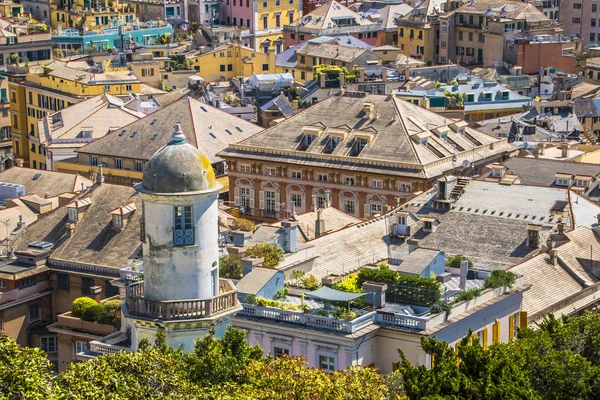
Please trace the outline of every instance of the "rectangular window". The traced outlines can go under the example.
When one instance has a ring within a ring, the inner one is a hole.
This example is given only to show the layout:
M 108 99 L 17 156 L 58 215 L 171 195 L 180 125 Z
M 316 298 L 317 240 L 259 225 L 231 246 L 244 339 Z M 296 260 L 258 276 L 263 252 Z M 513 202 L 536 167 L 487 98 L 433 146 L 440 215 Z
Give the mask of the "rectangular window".
M 81 277 L 81 289 L 82 295 L 87 296 L 91 295 L 91 289 L 94 285 L 94 279 L 86 277 Z
M 276 192 L 274 191 L 265 191 L 265 211 L 270 212 L 275 212 L 276 210 Z
M 263 18 L 263 29 L 268 29 L 268 15 L 264 15 Z
M 28 308 L 29 314 L 29 322 L 31 322 L 36 321 L 40 319 L 40 313 L 39 304 L 35 303 L 37 304 L 30 304 Z
M 240 172 L 247 173 L 251 173 L 251 165 L 249 164 L 240 164 Z
M 267 64 L 262 64 L 262 71 L 268 71 L 269 69 L 269 65 Z
M 582 9 L 582 4 L 580 3 L 574 3 L 573 5 L 573 9 Z
M 276 168 L 272 167 L 265 167 L 265 175 L 274 176 L 276 175 Z
M 302 207 L 302 195 L 300 194 L 292 194 L 291 197 L 291 203 L 293 203 L 297 209 Z
M 291 171 L 291 178 L 296 179 L 302 179 L 302 172 L 300 171 Z
M 572 23 L 575 24 L 579 24 L 581 23 L 581 19 L 577 17 L 573 17 L 572 19 Z
M 280 347 L 274 347 L 273 352 L 274 357 L 277 358 L 284 356 L 289 356 L 289 349 Z
M 328 174 L 326 173 L 318 173 L 317 176 L 317 181 L 324 182 L 328 182 Z
M 57 273 L 57 289 L 58 291 L 69 292 L 70 287 L 69 280 L 69 274 Z
M 384 213 L 383 212 L 383 205 L 381 204 L 371 204 L 371 215 L 380 214 Z
M 74 346 L 74 348 L 75 354 L 88 352 L 87 351 L 88 349 L 88 345 L 87 342 L 79 341 L 75 341 Z
M 332 372 L 335 371 L 335 358 L 331 356 L 319 355 L 319 368 L 323 370 L 328 372 Z
M 220 72 L 224 72 L 226 71 L 226 67 L 223 63 L 221 66 L 220 64 Z
M 344 203 L 344 212 L 351 215 L 355 214 L 355 209 L 356 209 L 354 200 L 345 200 Z
M 188 246 L 194 244 L 194 231 L 192 213 L 192 206 L 174 206 L 174 246 Z
M 135 160 L 134 163 L 134 170 L 139 172 L 143 171 L 143 162 L 141 161 Z
M 55 353 L 58 351 L 57 338 L 56 336 L 45 336 L 40 338 L 40 348 L 45 352 L 49 354 L 51 353 Z
M 276 14 L 275 17 L 275 25 L 276 27 L 280 27 L 281 26 L 280 21 L 280 14 Z
M 18 283 L 18 285 L 19 289 L 35 285 L 36 283 L 36 279 L 34 276 L 30 276 L 19 280 Z
M 0 279 L 0 288 L 6 288 L 6 281 L 2 279 Z
M 98 166 L 98 156 L 94 155 L 92 155 L 91 158 L 91 165 L 94 166 Z
M 119 292 L 118 287 L 111 284 L 110 281 L 111 280 L 105 280 L 105 293 L 107 298 L 115 296 L 119 294 Z
M 371 182 L 371 187 L 376 188 L 382 188 L 383 186 L 383 181 L 379 179 L 373 179 Z
M 115 158 L 114 161 L 114 168 L 117 169 L 123 169 L 123 160 L 119 158 Z

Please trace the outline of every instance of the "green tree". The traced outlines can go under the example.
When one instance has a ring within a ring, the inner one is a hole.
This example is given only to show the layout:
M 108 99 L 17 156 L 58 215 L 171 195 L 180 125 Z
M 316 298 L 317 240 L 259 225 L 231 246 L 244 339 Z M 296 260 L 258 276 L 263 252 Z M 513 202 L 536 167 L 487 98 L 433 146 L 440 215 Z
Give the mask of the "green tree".
M 448 257 L 446 262 L 449 268 L 460 268 L 460 262 L 464 260 L 468 261 L 469 265 L 469 269 L 473 267 L 473 264 L 471 260 L 465 256 L 461 255 L 457 255 L 449 257 Z
M 219 260 L 219 273 L 222 278 L 234 279 L 238 279 L 242 277 L 243 271 L 240 257 L 236 254 L 229 254 L 222 256 Z
M 190 379 L 194 382 L 204 385 L 212 385 L 237 381 L 237 374 L 245 368 L 251 360 L 262 360 L 263 356 L 263 350 L 258 346 L 251 346 L 247 345 L 244 331 L 239 330 L 228 327 L 223 337 L 220 340 L 214 337 L 215 331 L 211 329 L 210 334 L 196 341 L 194 352 L 186 355 L 187 369 L 190 375 Z
M 247 219 L 243 218 L 236 218 L 231 224 L 231 226 L 230 226 L 232 230 L 239 230 L 253 232 L 255 229 L 255 224 Z
M 1 334 L 0 335 L 0 399 L 44 399 L 49 398 L 52 391 L 52 385 L 51 364 L 42 350 L 38 348 L 22 348 L 13 340 Z
M 489 288 L 512 287 L 516 281 L 516 277 L 514 273 L 510 271 L 500 270 L 493 270 L 486 280 L 485 279 L 484 288 Z
M 254 257 L 264 257 L 264 267 L 273 268 L 277 266 L 283 259 L 283 251 L 277 244 L 273 243 L 260 243 L 246 249 L 245 256 Z

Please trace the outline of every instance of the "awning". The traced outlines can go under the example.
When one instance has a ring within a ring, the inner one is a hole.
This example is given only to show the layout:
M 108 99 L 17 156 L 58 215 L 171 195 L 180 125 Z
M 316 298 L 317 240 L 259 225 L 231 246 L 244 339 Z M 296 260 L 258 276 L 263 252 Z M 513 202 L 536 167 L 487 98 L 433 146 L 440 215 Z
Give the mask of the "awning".
M 346 302 L 351 301 L 365 295 L 365 293 L 352 293 L 344 292 L 329 288 L 329 287 L 324 286 L 312 292 L 306 292 L 305 294 L 312 298 L 316 298 L 324 300 Z

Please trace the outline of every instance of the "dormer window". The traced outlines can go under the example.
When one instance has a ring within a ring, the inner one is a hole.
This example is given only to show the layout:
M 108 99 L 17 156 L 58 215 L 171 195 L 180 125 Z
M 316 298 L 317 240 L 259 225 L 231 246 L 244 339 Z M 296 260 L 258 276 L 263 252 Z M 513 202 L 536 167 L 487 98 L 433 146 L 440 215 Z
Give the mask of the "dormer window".
M 126 226 L 130 219 L 133 213 L 136 209 L 136 206 L 134 202 L 131 202 L 127 204 L 109 212 L 112 216 L 112 226 L 115 230 L 120 231 Z
M 78 222 L 78 221 L 91 204 L 91 198 L 82 198 L 84 199 L 77 200 L 67 205 L 66 207 L 68 211 L 67 217 L 69 222 L 74 224 Z
M 401 225 L 406 226 L 407 224 L 406 216 L 402 215 L 400 216 L 398 216 L 398 224 Z
M 570 179 L 568 178 L 557 178 L 556 182 L 557 186 L 570 186 Z
M 113 215 L 112 219 L 112 223 L 115 228 L 120 229 L 123 227 L 123 219 L 122 215 Z
M 193 218 L 193 210 L 191 205 L 184 206 L 174 206 L 174 233 L 173 240 L 174 246 L 189 246 L 194 245 L 195 241 L 194 235 Z

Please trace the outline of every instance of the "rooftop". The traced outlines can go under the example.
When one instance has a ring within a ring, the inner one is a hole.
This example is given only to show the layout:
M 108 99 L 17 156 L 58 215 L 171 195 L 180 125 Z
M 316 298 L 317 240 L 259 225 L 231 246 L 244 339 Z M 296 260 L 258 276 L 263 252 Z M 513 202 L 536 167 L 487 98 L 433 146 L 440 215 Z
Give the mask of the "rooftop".
M 82 186 L 87 189 L 93 183 L 88 179 L 76 174 L 58 172 L 17 167 L 13 167 L 0 172 L 0 182 L 25 185 L 25 195 L 30 195 L 34 194 L 40 197 L 54 197 L 60 194 L 78 192 L 82 190 Z
M 197 148 L 213 163 L 221 161 L 217 153 L 223 150 L 230 144 L 245 139 L 261 130 L 261 127 L 231 115 L 197 100 L 187 97 L 179 100 L 145 117 L 76 150 L 83 153 L 148 160 L 157 151 L 170 141 L 173 126 L 177 123 L 181 124 L 187 142 Z
M 496 0 L 477 0 L 459 8 L 456 12 L 471 14 L 482 14 L 486 16 L 498 16 L 505 19 L 525 20 L 528 22 L 535 22 L 550 21 L 547 17 L 531 3 L 526 3 L 514 1 Z
M 355 171 L 379 171 L 385 163 L 386 173 L 417 177 L 432 177 L 441 175 L 444 170 L 454 168 L 452 164 L 461 165 L 463 152 L 470 152 L 469 159 L 473 161 L 514 150 L 504 139 L 496 139 L 468 127 L 461 128 L 465 123 L 449 119 L 396 97 L 346 92 L 346 94 L 333 96 L 225 150 L 222 154 L 228 156 L 256 158 L 282 161 L 287 158 L 294 159 L 296 163 L 319 165 L 336 163 Z M 318 138 L 306 149 L 302 147 L 307 128 L 317 133 Z M 359 138 L 367 138 L 363 147 L 358 148 Z M 362 164 L 362 160 L 383 162 L 380 167 L 371 162 Z M 340 138 L 335 146 L 331 138 L 335 136 Z
M 376 27 L 379 25 L 344 6 L 336 1 L 333 0 L 318 7 L 310 13 L 288 25 L 286 25 L 294 28 L 315 30 L 332 29 L 340 27 L 353 26 L 367 26 L 372 25 Z

